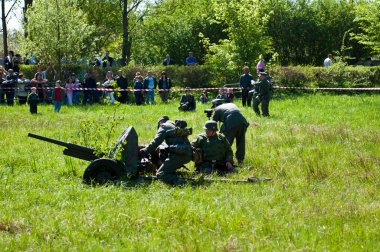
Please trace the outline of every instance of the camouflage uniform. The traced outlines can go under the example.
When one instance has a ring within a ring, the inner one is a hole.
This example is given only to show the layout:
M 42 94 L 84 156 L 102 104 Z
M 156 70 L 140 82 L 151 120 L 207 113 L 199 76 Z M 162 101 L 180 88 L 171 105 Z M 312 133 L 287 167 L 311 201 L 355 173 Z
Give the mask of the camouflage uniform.
M 206 173 L 210 173 L 214 171 L 223 172 L 227 171 L 226 162 L 228 161 L 233 163 L 233 153 L 230 144 L 226 138 L 223 134 L 218 133 L 214 136 L 209 137 L 204 133 L 197 136 L 197 138 L 190 144 L 200 152 L 202 157 L 200 162 L 195 164 L 196 166 L 196 171 L 198 171 Z
M 239 163 L 243 161 L 245 157 L 245 136 L 247 128 L 249 124 L 236 105 L 232 103 L 225 103 L 227 104 L 222 104 L 216 107 L 213 115 L 212 120 L 219 122 L 224 122 L 223 123 L 219 131 L 224 134 L 231 146 L 236 138 L 236 149 L 237 149 L 235 154 L 237 159 Z
M 183 182 L 176 174 L 176 170 L 180 168 L 185 164 L 191 161 L 192 152 L 189 140 L 186 136 L 177 136 L 175 133 L 175 123 L 171 121 L 167 121 L 160 125 L 156 134 L 154 138 L 148 145 L 145 149 L 145 153 L 151 153 L 155 151 L 159 145 L 165 141 L 168 147 L 168 156 L 160 167 L 157 172 L 157 178 L 161 180 L 166 183 L 174 185 L 179 184 Z

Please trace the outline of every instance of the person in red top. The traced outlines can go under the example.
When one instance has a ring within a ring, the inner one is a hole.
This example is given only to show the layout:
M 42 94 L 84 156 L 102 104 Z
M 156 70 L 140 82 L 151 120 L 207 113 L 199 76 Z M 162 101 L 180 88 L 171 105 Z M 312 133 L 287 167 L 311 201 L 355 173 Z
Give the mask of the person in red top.
M 61 82 L 62 81 L 58 80 L 56 81 L 56 85 L 53 92 L 53 98 L 52 96 L 54 103 L 54 111 L 59 113 L 61 108 L 62 103 L 62 99 L 64 96 L 64 88 L 62 88 L 60 84 Z

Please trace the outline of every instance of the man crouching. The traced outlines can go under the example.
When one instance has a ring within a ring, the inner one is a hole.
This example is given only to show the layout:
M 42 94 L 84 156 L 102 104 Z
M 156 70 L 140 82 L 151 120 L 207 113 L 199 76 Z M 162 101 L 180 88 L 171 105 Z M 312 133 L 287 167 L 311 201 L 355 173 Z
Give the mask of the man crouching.
M 209 174 L 213 172 L 217 172 L 221 174 L 231 171 L 233 168 L 233 153 L 230 145 L 227 139 L 223 134 L 217 133 L 218 129 L 216 121 L 209 120 L 204 124 L 205 133 L 200 134 L 191 144 L 201 155 L 201 160 L 197 160 L 195 164 L 195 171 Z
M 158 170 L 156 174 L 158 179 L 168 184 L 175 185 L 182 185 L 187 181 L 177 176 L 176 171 L 182 167 L 185 164 L 191 161 L 192 156 L 192 152 L 190 143 L 187 137 L 191 132 L 191 131 L 183 135 L 183 130 L 188 131 L 185 129 L 187 125 L 186 121 L 180 120 L 176 121 L 177 123 L 170 121 L 168 116 L 161 116 L 158 121 L 158 129 L 156 135 L 152 141 L 144 148 L 139 151 L 141 156 L 155 151 L 159 145 L 165 141 L 167 145 L 168 156 Z

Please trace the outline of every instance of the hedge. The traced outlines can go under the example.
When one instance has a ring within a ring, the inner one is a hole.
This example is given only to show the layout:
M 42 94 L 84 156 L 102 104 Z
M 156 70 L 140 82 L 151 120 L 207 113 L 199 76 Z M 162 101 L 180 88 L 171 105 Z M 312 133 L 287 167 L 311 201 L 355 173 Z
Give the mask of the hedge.
M 276 85 L 287 86 L 328 87 L 376 87 L 380 86 L 380 66 L 369 67 L 367 66 L 346 66 L 342 64 L 335 64 L 330 67 L 314 67 L 306 66 L 284 67 L 271 67 L 269 71 Z M 175 86 L 180 88 L 187 87 L 197 88 L 202 87 L 220 87 L 227 83 L 237 83 L 241 74 L 240 68 L 235 69 L 225 70 L 222 72 L 217 69 L 210 66 L 201 65 L 188 67 L 186 66 L 139 66 L 141 65 L 126 66 L 121 68 L 115 67 L 109 69 L 99 68 L 94 68 L 83 65 L 65 65 L 62 73 L 64 81 L 72 72 L 76 73 L 79 79 L 83 80 L 85 73 L 90 70 L 94 71 L 94 75 L 98 82 L 104 79 L 106 71 L 110 70 L 116 73 L 120 68 L 131 83 L 137 71 L 140 72 L 144 77 L 148 71 L 152 71 L 158 79 L 162 70 L 166 71 Z M 21 70 L 27 78 L 33 78 L 34 74 L 37 70 L 37 65 L 22 65 Z M 50 70 L 47 74 L 49 81 L 55 81 L 57 74 Z

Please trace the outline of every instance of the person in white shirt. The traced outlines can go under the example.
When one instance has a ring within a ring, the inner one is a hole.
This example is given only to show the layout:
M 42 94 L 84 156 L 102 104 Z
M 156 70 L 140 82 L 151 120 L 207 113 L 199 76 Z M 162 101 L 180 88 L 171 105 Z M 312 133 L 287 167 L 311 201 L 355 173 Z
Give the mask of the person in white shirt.
M 323 67 L 328 67 L 332 65 L 332 54 L 328 54 L 328 56 L 324 61 L 323 65 L 325 66 Z

